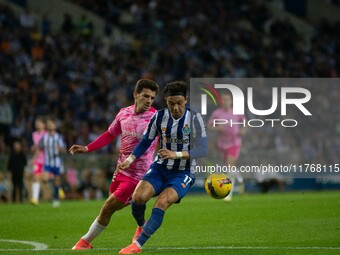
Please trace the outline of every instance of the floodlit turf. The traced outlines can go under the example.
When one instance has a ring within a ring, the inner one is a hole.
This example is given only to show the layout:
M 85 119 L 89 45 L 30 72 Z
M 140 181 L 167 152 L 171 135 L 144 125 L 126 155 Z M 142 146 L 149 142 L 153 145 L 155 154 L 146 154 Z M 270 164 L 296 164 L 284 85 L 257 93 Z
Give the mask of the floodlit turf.
M 231 203 L 212 199 L 205 195 L 195 196 L 187 196 L 179 205 L 175 205 L 167 211 L 162 227 L 156 233 L 145 246 L 142 254 L 272 254 L 340 254 L 340 192 L 309 192 L 305 193 L 291 193 L 235 196 Z M 93 242 L 94 249 L 90 251 L 75 252 L 69 250 L 86 231 L 98 213 L 103 201 L 68 201 L 63 203 L 60 208 L 52 208 L 51 204 L 43 204 L 37 207 L 26 204 L 22 205 L 0 205 L 0 254 L 45 254 L 117 254 L 119 250 L 129 244 L 135 229 L 135 224 L 130 212 L 130 208 L 126 208 L 113 216 L 110 226 Z M 5 240 L 22 240 L 41 243 L 48 246 L 47 250 L 32 251 L 33 246 L 20 243 L 11 243 Z M 153 201 L 149 202 L 147 215 L 149 216 Z

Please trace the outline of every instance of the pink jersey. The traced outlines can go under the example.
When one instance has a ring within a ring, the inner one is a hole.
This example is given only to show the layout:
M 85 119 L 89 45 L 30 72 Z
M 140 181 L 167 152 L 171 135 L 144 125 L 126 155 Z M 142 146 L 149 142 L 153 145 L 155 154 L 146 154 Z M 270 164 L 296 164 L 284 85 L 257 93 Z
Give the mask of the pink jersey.
M 218 148 L 223 149 L 227 149 L 234 146 L 241 146 L 242 140 L 241 136 L 239 134 L 239 129 L 245 125 L 241 124 L 245 119 L 245 115 L 233 115 L 232 109 L 231 109 L 227 111 L 221 108 L 214 110 L 209 120 L 208 125 L 211 126 L 213 125 L 213 120 L 216 119 L 221 119 L 229 121 L 228 122 L 228 123 L 223 125 L 224 129 L 220 132 L 219 133 L 217 139 L 217 144 Z M 233 123 L 231 127 L 231 122 Z
M 120 154 L 118 160 L 117 165 L 124 161 L 132 152 L 134 148 L 139 142 L 142 138 L 144 130 L 146 129 L 149 121 L 156 111 L 152 106 L 148 111 L 141 113 L 136 114 L 134 110 L 135 109 L 134 105 L 121 109 L 112 123 L 108 129 L 109 132 L 114 136 L 121 134 L 121 141 Z M 152 162 L 155 148 L 157 144 L 158 139 L 155 139 L 145 154 L 140 157 L 140 158 L 131 164 L 129 168 L 120 171 L 125 175 L 135 179 L 140 180 L 149 168 L 149 167 Z
M 35 153 L 34 159 L 34 163 L 43 165 L 44 163 L 44 150 L 39 149 L 39 147 L 38 146 L 41 139 L 41 138 L 48 132 L 44 130 L 42 131 L 34 131 L 32 134 L 32 138 L 34 145 L 35 147 L 36 145 L 37 151 Z

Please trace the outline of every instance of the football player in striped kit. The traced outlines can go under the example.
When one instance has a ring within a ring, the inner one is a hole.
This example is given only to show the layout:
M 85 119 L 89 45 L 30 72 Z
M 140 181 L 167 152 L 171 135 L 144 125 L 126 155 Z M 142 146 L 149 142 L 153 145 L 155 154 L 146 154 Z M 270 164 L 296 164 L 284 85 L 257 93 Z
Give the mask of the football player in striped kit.
M 44 150 L 44 171 L 45 171 L 44 175 L 48 174 L 50 179 L 52 176 L 54 186 L 53 193 L 53 207 L 57 207 L 60 206 L 59 193 L 60 180 L 60 176 L 62 165 L 61 153 L 66 152 L 65 144 L 61 135 L 57 132 L 56 128 L 57 128 L 55 120 L 50 117 L 46 122 L 47 133 L 42 137 L 39 143 L 39 148 Z
M 187 107 L 188 95 L 187 97 L 188 88 L 187 84 L 181 81 L 175 81 L 167 84 L 163 90 L 167 106 L 167 108 L 158 111 L 150 121 L 141 141 L 134 149 L 129 157 L 122 163 L 118 166 L 121 170 L 126 169 L 133 162 L 146 152 L 155 138 L 160 135 L 161 148 L 158 153 L 148 172 L 144 176 L 137 186 L 132 198 L 131 206 L 133 215 L 138 225 L 132 244 L 122 249 L 119 254 L 131 254 L 140 253 L 142 247 L 145 243 L 161 225 L 165 212 L 172 204 L 177 203 L 186 195 L 190 187 L 194 184 L 195 178 L 191 171 L 191 160 L 197 158 L 206 156 L 208 152 L 207 140 L 205 126 L 203 119 L 200 114 Z M 153 208 L 151 215 L 147 223 L 144 216 L 147 202 L 154 196 L 158 196 L 156 202 Z

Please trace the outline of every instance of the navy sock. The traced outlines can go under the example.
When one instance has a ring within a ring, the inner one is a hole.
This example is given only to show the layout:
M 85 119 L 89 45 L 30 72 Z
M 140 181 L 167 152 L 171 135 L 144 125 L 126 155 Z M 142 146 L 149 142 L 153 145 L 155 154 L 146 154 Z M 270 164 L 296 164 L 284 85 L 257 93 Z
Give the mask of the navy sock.
M 54 186 L 54 198 L 55 200 L 59 200 L 59 186 Z
M 145 225 L 143 230 L 141 234 L 138 238 L 137 241 L 140 246 L 143 246 L 145 243 L 157 229 L 161 226 L 165 212 L 165 211 L 162 210 L 158 208 L 153 208 L 152 213 L 149 220 L 148 221 Z
M 146 206 L 145 204 L 141 205 L 136 204 L 133 202 L 131 202 L 131 206 L 132 214 L 134 217 L 137 223 L 140 227 L 144 225 L 145 221 L 144 215 L 145 215 Z

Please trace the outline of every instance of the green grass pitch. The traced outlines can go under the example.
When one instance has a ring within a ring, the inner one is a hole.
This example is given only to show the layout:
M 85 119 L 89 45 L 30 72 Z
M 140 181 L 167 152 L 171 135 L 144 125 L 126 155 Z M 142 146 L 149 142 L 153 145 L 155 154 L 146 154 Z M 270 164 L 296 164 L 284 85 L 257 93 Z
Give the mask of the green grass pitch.
M 244 195 L 234 197 L 231 203 L 213 199 L 205 195 L 188 195 L 179 205 L 175 205 L 166 212 L 162 226 L 146 244 L 143 250 L 142 254 L 281 254 L 340 254 L 340 192 L 318 192 Z M 65 201 L 60 208 L 52 208 L 51 204 L 47 203 L 35 207 L 27 204 L 17 205 L 0 205 L 0 254 L 12 255 L 33 254 L 118 254 L 119 250 L 129 244 L 135 229 L 135 224 L 130 212 L 130 208 L 126 208 L 113 215 L 110 226 L 93 242 L 94 249 L 90 251 L 71 251 L 70 249 L 87 230 L 99 211 L 103 201 Z M 14 240 L 36 242 L 49 246 L 46 250 L 33 251 L 33 246 L 26 244 L 7 241 Z M 149 201 L 147 215 L 149 217 L 153 201 Z

